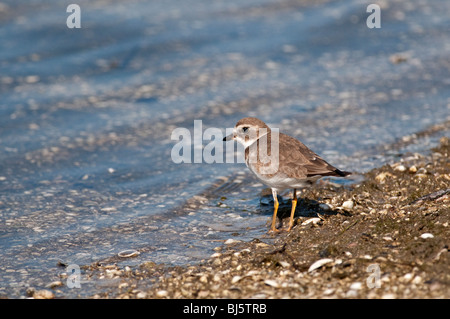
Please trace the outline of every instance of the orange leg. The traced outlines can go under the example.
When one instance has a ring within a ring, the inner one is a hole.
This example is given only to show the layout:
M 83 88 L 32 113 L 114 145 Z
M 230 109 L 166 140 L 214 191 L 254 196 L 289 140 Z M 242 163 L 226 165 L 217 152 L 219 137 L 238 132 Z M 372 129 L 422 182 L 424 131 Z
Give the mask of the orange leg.
M 293 192 L 292 206 L 291 211 L 290 219 L 289 224 L 289 228 L 287 229 L 288 233 L 292 228 L 294 224 L 294 219 L 293 219 L 297 203 L 296 189 L 294 189 Z
M 279 230 L 275 228 L 276 223 L 277 213 L 279 205 L 277 198 L 277 194 L 276 190 L 272 189 L 272 193 L 274 201 L 274 211 L 270 231 L 274 232 L 278 232 Z

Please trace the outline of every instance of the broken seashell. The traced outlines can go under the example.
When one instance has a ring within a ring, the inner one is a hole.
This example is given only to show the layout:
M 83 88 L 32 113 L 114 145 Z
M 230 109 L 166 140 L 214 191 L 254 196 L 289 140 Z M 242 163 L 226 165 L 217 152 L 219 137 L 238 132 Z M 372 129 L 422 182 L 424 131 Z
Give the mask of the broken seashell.
M 118 256 L 122 258 L 129 258 L 138 256 L 140 253 L 138 251 L 131 249 L 129 250 L 125 250 L 118 253 Z
M 325 265 L 326 264 L 334 262 L 334 260 L 329 258 L 323 258 L 325 259 L 321 259 L 315 262 L 309 267 L 308 272 L 311 272 Z

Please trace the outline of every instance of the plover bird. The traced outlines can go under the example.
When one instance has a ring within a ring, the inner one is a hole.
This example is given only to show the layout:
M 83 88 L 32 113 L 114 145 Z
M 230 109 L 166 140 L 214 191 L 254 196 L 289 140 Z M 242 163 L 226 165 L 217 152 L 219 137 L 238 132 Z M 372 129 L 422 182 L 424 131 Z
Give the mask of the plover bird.
M 297 202 L 297 197 L 296 190 L 304 188 L 309 186 L 318 179 L 325 176 L 333 176 L 344 177 L 352 173 L 342 171 L 333 166 L 328 163 L 298 140 L 285 134 L 281 133 L 274 129 L 272 130 L 262 121 L 253 117 L 247 117 L 238 121 L 233 130 L 233 133 L 225 137 L 223 141 L 235 140 L 243 145 L 245 150 L 245 161 L 247 166 L 250 170 L 260 181 L 271 188 L 274 201 L 274 211 L 270 231 L 276 232 L 276 222 L 278 207 L 277 193 L 286 189 L 293 189 L 293 196 L 288 231 L 292 229 L 294 223 L 293 219 Z

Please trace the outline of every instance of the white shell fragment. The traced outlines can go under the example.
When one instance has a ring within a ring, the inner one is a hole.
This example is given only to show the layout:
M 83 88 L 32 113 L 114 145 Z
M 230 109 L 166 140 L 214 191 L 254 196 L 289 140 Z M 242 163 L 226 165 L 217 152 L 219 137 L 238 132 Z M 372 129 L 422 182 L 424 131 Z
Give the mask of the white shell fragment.
M 352 209 L 354 206 L 354 204 L 352 200 L 348 200 L 346 201 L 342 204 L 342 207 L 345 209 Z
M 134 250 L 130 249 L 132 250 L 125 250 L 118 253 L 118 256 L 122 258 L 129 258 L 138 256 L 140 253 L 138 251 Z
M 334 262 L 334 260 L 329 258 L 323 258 L 325 259 L 321 259 L 315 262 L 309 267 L 308 272 L 311 272 L 325 265 L 326 264 Z
M 424 239 L 433 238 L 435 238 L 433 237 L 435 236 L 430 233 L 423 233 L 420 237 Z
M 399 165 L 395 167 L 394 170 L 402 172 L 406 171 L 407 168 L 403 165 Z
M 274 280 L 272 280 L 268 279 L 264 281 L 265 284 L 272 287 L 277 288 L 280 286 L 278 282 Z
M 241 280 L 243 277 L 237 275 L 233 277 L 231 281 L 232 284 L 234 284 Z
M 168 295 L 168 291 L 164 290 L 161 290 L 157 292 L 156 295 L 158 297 L 167 297 Z
M 233 239 L 229 238 L 231 239 L 227 239 L 224 243 L 225 245 L 229 245 L 238 243 L 241 241 Z
M 311 223 L 316 224 L 321 221 L 321 219 L 317 217 L 312 217 L 314 218 L 310 218 L 304 221 L 303 221 L 301 225 L 306 225 Z

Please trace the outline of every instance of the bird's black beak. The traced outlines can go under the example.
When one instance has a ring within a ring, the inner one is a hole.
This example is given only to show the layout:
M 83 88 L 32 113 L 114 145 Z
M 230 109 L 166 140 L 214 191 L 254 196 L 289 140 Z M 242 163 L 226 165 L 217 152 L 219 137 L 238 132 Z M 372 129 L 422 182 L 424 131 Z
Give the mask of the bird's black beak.
M 232 134 L 229 135 L 223 138 L 223 141 L 227 141 L 232 140 L 234 139 L 234 135 Z

